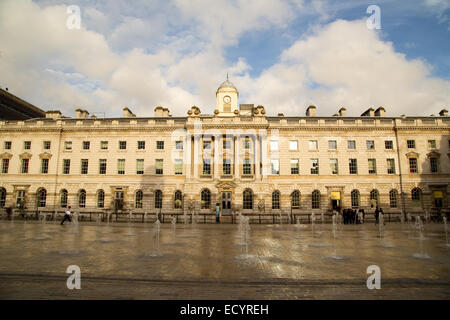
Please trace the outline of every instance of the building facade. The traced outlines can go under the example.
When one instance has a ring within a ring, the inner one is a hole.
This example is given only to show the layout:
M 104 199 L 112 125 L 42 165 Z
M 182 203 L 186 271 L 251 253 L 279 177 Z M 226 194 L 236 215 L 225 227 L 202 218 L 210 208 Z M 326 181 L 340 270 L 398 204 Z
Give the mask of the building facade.
M 332 117 L 316 117 L 316 106 L 308 107 L 305 117 L 266 116 L 265 107 L 246 104 L 238 105 L 238 91 L 228 79 L 216 90 L 217 108 L 213 115 L 202 114 L 198 107 L 192 106 L 185 117 L 172 117 L 167 108 L 156 107 L 154 118 L 138 118 L 127 108 L 123 108 L 123 118 L 91 118 L 86 110 L 78 109 L 75 118 L 64 118 L 59 111 L 48 111 L 45 118 L 28 120 L 0 121 L 0 207 L 24 205 L 28 210 L 55 210 L 70 206 L 77 211 L 98 211 L 120 209 L 126 211 L 154 213 L 181 213 L 194 209 L 198 212 L 214 212 L 216 202 L 221 205 L 223 213 L 320 213 L 341 208 L 374 208 L 379 205 L 386 212 L 421 212 L 435 208 L 448 208 L 450 192 L 450 119 L 445 109 L 437 116 L 415 117 L 386 117 L 384 108 L 369 109 L 359 117 L 347 117 L 343 107 Z

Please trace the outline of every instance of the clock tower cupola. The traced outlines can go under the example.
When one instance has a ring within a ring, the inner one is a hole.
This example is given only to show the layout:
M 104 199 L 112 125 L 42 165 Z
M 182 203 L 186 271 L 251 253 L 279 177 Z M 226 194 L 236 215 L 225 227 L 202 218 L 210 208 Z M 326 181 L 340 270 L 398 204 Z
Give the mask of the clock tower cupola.
M 217 108 L 219 112 L 218 116 L 234 116 L 235 110 L 238 110 L 238 106 L 237 102 L 239 94 L 236 88 L 233 83 L 228 80 L 228 73 L 227 75 L 227 80 L 222 83 L 217 90 L 216 94 Z

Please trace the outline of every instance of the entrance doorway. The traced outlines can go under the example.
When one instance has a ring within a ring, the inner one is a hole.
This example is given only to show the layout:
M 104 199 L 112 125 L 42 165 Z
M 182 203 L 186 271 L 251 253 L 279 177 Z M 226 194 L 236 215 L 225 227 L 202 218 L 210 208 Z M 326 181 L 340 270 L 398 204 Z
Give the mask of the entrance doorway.
M 338 211 L 340 210 L 340 200 L 334 200 L 333 198 L 332 203 L 332 209 Z
M 115 193 L 114 206 L 115 212 L 116 212 L 120 210 L 124 210 L 123 209 L 124 191 L 116 191 Z
M 333 191 L 330 193 L 331 203 L 332 210 L 340 211 L 341 203 L 341 193 L 338 191 Z
M 226 192 L 222 192 L 222 213 L 225 214 L 231 214 L 231 195 L 232 195 L 231 191 L 224 191 Z

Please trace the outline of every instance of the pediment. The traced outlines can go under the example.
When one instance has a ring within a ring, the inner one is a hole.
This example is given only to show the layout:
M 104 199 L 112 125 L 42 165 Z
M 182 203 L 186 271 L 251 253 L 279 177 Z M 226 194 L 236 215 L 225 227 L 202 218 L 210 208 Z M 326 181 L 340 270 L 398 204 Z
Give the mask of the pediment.
M 0 159 L 11 159 L 13 155 L 7 152 L 4 152 L 0 154 Z
M 22 159 L 30 159 L 32 156 L 33 155 L 27 152 L 25 152 L 21 154 L 18 156 Z
M 409 151 L 411 152 L 406 153 L 406 157 L 409 158 L 417 158 L 419 157 L 419 153 L 413 151 Z
M 224 181 L 216 184 L 216 188 L 219 189 L 233 189 L 237 186 L 236 185 L 234 182 L 230 181 Z
M 38 156 L 42 159 L 50 159 L 52 156 L 53 155 L 47 152 L 44 152 L 42 153 Z
M 432 151 L 428 153 L 427 156 L 429 158 L 440 158 L 441 154 L 439 152 L 435 151 Z

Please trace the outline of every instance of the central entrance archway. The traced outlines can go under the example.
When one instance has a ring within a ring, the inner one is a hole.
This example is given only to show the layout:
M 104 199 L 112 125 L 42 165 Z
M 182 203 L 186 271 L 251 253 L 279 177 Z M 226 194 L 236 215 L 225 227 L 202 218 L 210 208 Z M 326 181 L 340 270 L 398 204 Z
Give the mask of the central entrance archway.
M 231 204 L 232 195 L 231 191 L 223 191 L 221 195 L 221 201 L 222 213 L 225 214 L 231 214 L 232 205 Z

